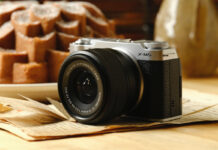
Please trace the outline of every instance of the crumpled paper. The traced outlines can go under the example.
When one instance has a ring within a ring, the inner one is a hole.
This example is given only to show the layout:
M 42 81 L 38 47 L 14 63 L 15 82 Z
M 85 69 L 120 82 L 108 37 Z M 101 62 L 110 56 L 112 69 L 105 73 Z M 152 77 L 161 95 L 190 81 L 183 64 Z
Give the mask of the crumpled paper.
M 142 118 L 122 117 L 119 119 L 112 122 L 106 124 L 96 125 L 88 125 L 77 123 L 74 119 L 70 118 L 66 114 L 59 111 L 61 104 L 57 101 L 51 102 L 55 105 L 49 105 L 45 104 L 26 98 L 26 100 L 16 99 L 12 98 L 0 97 L 0 128 L 12 133 L 28 141 L 33 141 L 53 139 L 68 137 L 79 136 L 83 136 L 95 134 L 104 134 L 112 132 L 119 132 L 141 130 L 166 126 L 169 125 L 181 125 L 189 123 L 199 122 L 218 121 L 218 95 L 208 94 L 188 89 L 183 89 L 183 114 L 180 119 L 163 122 L 148 122 Z

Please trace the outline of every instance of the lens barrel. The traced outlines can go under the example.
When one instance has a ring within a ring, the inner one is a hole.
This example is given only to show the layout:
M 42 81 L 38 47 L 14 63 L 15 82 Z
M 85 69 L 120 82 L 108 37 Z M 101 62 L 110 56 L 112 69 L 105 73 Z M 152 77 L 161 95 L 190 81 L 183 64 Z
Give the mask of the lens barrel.
M 120 116 L 127 113 L 136 105 L 139 98 L 142 79 L 139 68 L 136 65 L 134 61 L 131 57 L 124 53 L 116 50 L 108 49 L 89 49 L 91 50 L 79 51 L 73 53 L 67 58 L 63 64 L 59 75 L 58 88 L 60 97 L 63 104 L 65 108 L 71 116 L 80 122 L 89 124 L 93 124 L 107 121 Z

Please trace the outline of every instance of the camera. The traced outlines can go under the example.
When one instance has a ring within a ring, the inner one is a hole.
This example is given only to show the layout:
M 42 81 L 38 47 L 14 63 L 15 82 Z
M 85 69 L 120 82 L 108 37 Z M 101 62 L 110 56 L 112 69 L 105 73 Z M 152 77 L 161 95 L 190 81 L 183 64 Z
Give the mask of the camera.
M 182 96 L 181 73 L 180 61 L 175 49 L 170 47 L 166 42 L 147 41 L 145 40 L 133 41 L 129 39 L 104 39 L 82 38 L 70 44 L 70 55 L 64 62 L 59 73 L 58 88 L 60 98 L 63 105 L 71 117 L 75 118 L 79 122 L 89 124 L 103 123 L 124 115 L 145 119 L 151 121 L 165 121 L 180 118 L 182 113 L 181 94 Z

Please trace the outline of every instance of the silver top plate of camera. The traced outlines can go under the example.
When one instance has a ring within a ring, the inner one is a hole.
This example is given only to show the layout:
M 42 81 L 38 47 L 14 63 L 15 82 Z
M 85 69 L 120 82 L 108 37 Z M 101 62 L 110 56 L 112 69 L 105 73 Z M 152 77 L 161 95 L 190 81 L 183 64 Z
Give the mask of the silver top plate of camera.
M 133 41 L 129 39 L 112 39 L 106 38 L 102 39 L 88 38 L 81 38 L 75 42 L 70 44 L 70 52 L 72 52 L 80 50 L 84 50 L 100 48 L 109 48 L 120 51 L 130 54 L 136 58 L 138 60 L 139 60 L 162 61 L 174 59 L 178 59 L 178 56 L 175 49 L 170 47 L 169 47 L 168 43 L 164 42 L 153 41 L 141 40 L 137 41 Z

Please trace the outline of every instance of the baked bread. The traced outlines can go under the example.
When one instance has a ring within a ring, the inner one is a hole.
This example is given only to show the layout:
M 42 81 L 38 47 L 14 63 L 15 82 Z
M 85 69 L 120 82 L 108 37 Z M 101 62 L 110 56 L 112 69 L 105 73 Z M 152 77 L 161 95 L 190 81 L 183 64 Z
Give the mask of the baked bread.
M 68 52 L 59 51 L 55 50 L 48 50 L 47 53 L 48 70 L 49 83 L 50 82 L 57 82 L 58 80 L 59 72 L 62 64 L 66 57 L 69 56 L 70 53 Z
M 45 34 L 47 34 L 53 31 L 54 30 L 54 26 L 56 22 L 56 21 L 60 19 L 60 10 L 57 8 L 51 5 L 33 5 L 30 9 L 30 17 L 32 21 L 40 21 L 42 26 L 43 32 Z
M 85 8 L 78 4 L 74 2 L 64 2 L 60 3 L 54 3 L 55 6 L 61 9 L 62 16 L 64 20 L 71 21 L 73 21 L 78 20 L 80 25 L 79 24 L 79 28 L 80 34 L 78 35 L 84 35 L 86 32 L 86 12 Z
M 48 79 L 47 74 L 48 76 L 47 67 L 47 63 L 15 63 L 13 66 L 13 83 L 19 84 L 30 83 L 43 83 L 48 82 Z
M 102 34 L 104 36 L 109 36 L 111 35 L 110 24 L 107 20 L 106 18 L 99 8 L 92 4 L 88 2 L 74 2 L 78 4 L 79 4 L 85 8 L 86 9 L 87 23 L 89 25 L 97 32 L 100 34 Z
M 46 51 L 51 48 L 54 49 L 56 48 L 56 33 L 54 32 L 52 32 L 42 37 L 28 37 L 19 32 L 16 32 L 16 51 L 20 52 L 24 51 L 28 53 L 28 58 L 29 62 L 44 62 L 46 57 Z
M 94 33 L 93 29 L 89 26 L 87 24 L 86 29 L 86 35 L 85 33 L 84 37 L 94 37 Z
M 10 22 L 8 22 L 4 23 L 1 27 L 0 25 L 0 47 L 7 49 L 14 49 L 15 41 L 14 29 Z
M 1 63 L 0 68 L 0 83 L 12 83 L 12 76 L 13 64 L 17 62 L 27 62 L 27 54 L 25 53 L 19 53 L 14 50 L 6 50 L 8 51 L 1 49 L 0 50 L 0 65 Z
M 77 36 L 66 34 L 65 33 L 57 32 L 57 39 L 58 45 L 58 49 L 65 51 L 69 51 L 69 44 L 73 42 L 74 42 L 80 38 Z
M 72 21 L 67 22 L 62 20 L 63 21 L 60 21 L 56 22 L 56 29 L 58 32 L 62 32 L 64 33 L 73 35 L 78 36 L 79 34 L 79 22 L 78 20 Z
M 0 6 L 0 25 L 1 25 L 10 20 L 11 14 L 15 11 L 25 9 L 25 7 L 23 6 L 14 4 L 9 2 L 4 2 L 6 3 L 2 3 Z
M 38 21 L 31 21 L 30 19 L 30 15 L 28 10 L 21 10 L 23 11 L 18 11 L 13 13 L 11 16 L 11 22 L 14 27 L 16 32 L 19 32 L 27 36 L 31 37 L 36 36 L 40 36 L 40 35 L 42 31 L 41 27 L 41 23 Z
M 86 2 L 49 2 L 50 4 L 39 5 L 37 2 L 26 2 L 19 1 L 15 2 L 0 2 L 0 47 L 3 47 L 7 49 L 13 49 L 16 45 L 16 52 L 12 55 L 10 50 L 4 50 L 3 55 L 0 51 L 0 83 L 34 83 L 53 82 L 57 82 L 60 68 L 64 60 L 69 54 L 69 44 L 76 41 L 81 37 L 111 37 L 115 31 L 114 27 L 115 23 L 106 19 L 100 9 L 90 3 Z M 52 50 L 56 48 L 62 51 Z
M 110 26 L 110 33 L 111 35 L 109 36 L 116 37 L 115 32 L 116 34 L 116 24 L 115 20 L 110 19 L 109 21 L 108 19 L 108 22 Z
M 24 0 L 26 1 L 17 1 L 9 2 L 15 5 L 17 5 L 21 7 L 23 7 L 27 9 L 34 5 L 40 4 L 37 2 L 39 1 L 28 1 Z
M 32 6 L 32 5 L 39 4 L 38 1 L 20 1 L 16 0 L 18 1 L 0 1 L 0 5 L 7 5 L 5 4 L 10 5 L 16 5 L 16 6 L 28 8 Z
M 70 3 L 75 3 L 80 5 L 90 12 L 92 15 L 97 16 L 101 18 L 104 18 L 106 21 L 106 18 L 102 11 L 96 6 L 93 4 L 89 2 L 84 2 L 80 1 L 78 2 L 72 2 Z

